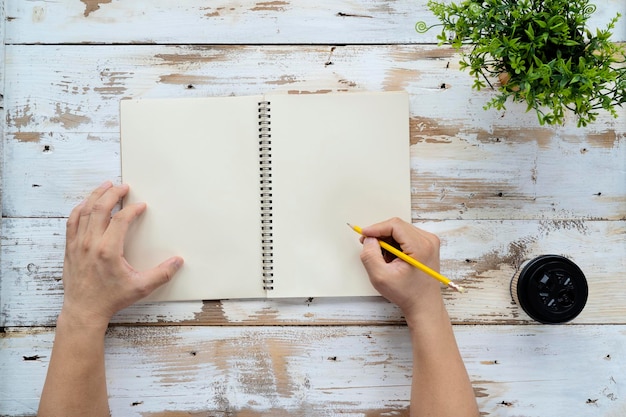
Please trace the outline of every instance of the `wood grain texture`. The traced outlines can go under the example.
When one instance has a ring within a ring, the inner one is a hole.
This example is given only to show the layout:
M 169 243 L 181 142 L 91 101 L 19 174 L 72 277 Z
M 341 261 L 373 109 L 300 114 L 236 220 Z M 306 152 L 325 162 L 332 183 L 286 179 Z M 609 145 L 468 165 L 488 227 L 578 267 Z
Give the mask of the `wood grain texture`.
M 522 262 L 543 254 L 559 254 L 572 259 L 586 273 L 590 294 L 586 308 L 574 323 L 626 324 L 626 295 L 623 290 L 623 272 L 626 268 L 626 221 L 542 220 L 538 221 L 486 220 L 475 221 L 450 220 L 433 222 L 421 222 L 416 224 L 438 234 L 442 240 L 442 272 L 469 289 L 465 295 L 443 290 L 447 306 L 454 323 L 527 323 L 531 320 L 512 301 L 508 285 Z M 162 303 L 134 306 L 115 317 L 116 323 L 133 323 L 219 325 L 238 325 L 247 326 L 292 324 L 303 325 L 383 324 L 404 323 L 400 311 L 382 299 L 375 298 L 258 300 L 230 300 L 176 303 Z M 6 218 L 2 232 L 3 288 L 0 308 L 3 326 L 53 326 L 62 301 L 62 286 L 61 282 L 65 219 L 20 219 Z M 589 248 L 603 248 L 596 251 Z
M 483 416 L 621 417 L 626 414 L 625 388 L 626 296 L 622 285 L 626 268 L 626 108 L 616 120 L 602 113 L 597 123 L 579 130 L 571 117 L 563 127 L 540 127 L 534 114 L 524 112 L 525 106 L 507 105 L 507 111 L 483 111 L 491 91 L 471 91 L 471 78 L 458 67 L 459 55 L 449 48 L 434 46 L 437 28 L 421 36 L 413 30 L 417 20 L 435 23 L 423 0 L 304 1 L 98 0 L 47 1 L 0 0 L 0 127 L 2 224 L 0 231 L 0 416 L 35 416 L 54 336 L 52 327 L 62 302 L 62 265 L 65 219 L 72 207 L 104 179 L 119 180 L 119 100 L 129 97 L 191 97 L 241 95 L 275 92 L 294 94 L 404 89 L 411 95 L 412 222 L 442 236 L 442 271 L 469 289 L 464 295 L 443 291 Z M 341 299 L 217 300 L 132 306 L 116 316 L 107 338 L 107 365 L 113 415 L 150 417 L 365 416 L 407 416 L 411 367 L 409 340 L 400 310 L 380 297 Z M 508 283 L 524 260 L 549 252 L 572 258 L 586 273 L 590 286 L 589 304 L 573 324 L 554 326 L 535 325 L 511 300 Z M 624 0 L 597 0 L 591 26 L 603 27 L 617 11 L 626 16 Z M 613 41 L 626 42 L 624 16 L 615 30 Z
M 359 90 L 375 91 L 404 89 L 410 93 L 416 131 L 413 141 L 433 136 L 430 140 L 443 139 L 447 136 L 474 137 L 479 140 L 504 140 L 522 127 L 530 129 L 517 140 L 525 141 L 534 140 L 543 146 L 557 135 L 569 141 L 589 135 L 591 139 L 609 146 L 613 130 L 613 140 L 620 138 L 624 128 L 620 120 L 601 113 L 597 123 L 586 129 L 576 129 L 572 119 L 562 128 L 539 128 L 535 114 L 524 112 L 525 106 L 509 106 L 509 112 L 485 111 L 481 108 L 492 96 L 491 90 L 471 91 L 472 78 L 466 73 L 458 70 L 459 55 L 449 48 L 429 45 L 267 46 L 212 45 L 194 46 L 155 46 L 7 45 L 7 125 L 12 132 L 87 132 L 92 133 L 119 132 L 118 101 L 125 98 L 226 96 L 271 92 L 302 93 Z M 63 61 L 51 59 L 63 55 Z
M 5 0 L 0 0 L 0 207 L 3 207 L 4 171 L 4 163 L 5 123 L 5 106 L 4 102 L 5 82 L 5 25 L 6 21 L 5 16 Z M 3 267 L 1 250 L 0 252 L 0 306 L 2 303 L 2 274 L 3 276 L 2 268 Z M 1 232 L 3 219 L 0 214 L 0 230 Z M 2 307 L 0 307 L 0 323 L 2 323 Z
M 347 326 L 343 327 L 216 327 L 117 327 L 109 330 L 107 341 L 107 376 L 112 414 L 129 417 L 224 416 L 407 416 L 411 371 L 410 341 L 406 327 Z M 624 391 L 626 327 L 622 326 L 456 326 L 455 331 L 483 416 L 562 417 L 569 416 L 618 417 L 626 411 Z M 3 414 L 15 416 L 34 416 L 50 355 L 54 332 L 49 330 L 32 329 L 27 332 L 10 330 L 1 340 L 0 372 L 12 378 L 0 378 L 0 408 Z
M 320 0 L 313 3 L 306 0 L 287 0 L 271 1 L 255 0 L 219 1 L 185 0 L 173 3 L 167 0 L 152 0 L 147 4 L 143 2 L 89 0 L 56 2 L 42 0 L 26 1 L 9 1 L 8 10 L 7 42 L 12 44 L 21 43 L 88 43 L 207 44 L 256 44 L 260 42 L 271 44 L 348 44 L 433 43 L 439 31 L 437 27 L 424 34 L 419 34 L 413 29 L 417 21 L 425 21 L 428 26 L 437 23 L 433 15 L 425 6 L 426 2 L 405 0 L 395 1 L 364 0 L 357 2 L 345 0 Z M 603 27 L 618 10 L 626 17 L 626 4 L 620 0 L 599 0 L 594 2 L 598 7 L 590 22 L 592 28 Z M 616 41 L 626 41 L 626 26 L 621 22 L 614 31 Z
M 32 46 L 8 46 L 7 51 L 7 97 L 6 180 L 4 190 L 3 216 L 16 217 L 62 217 L 104 178 L 119 179 L 119 100 L 128 97 L 186 97 L 257 94 L 270 91 L 290 93 L 404 89 L 411 93 L 411 118 L 413 219 L 599 219 L 618 220 L 626 218 L 626 178 L 619 174 L 626 171 L 626 109 L 620 109 L 618 120 L 602 113 L 597 124 L 578 130 L 573 120 L 559 127 L 539 127 L 534 114 L 524 112 L 521 105 L 509 105 L 507 112 L 485 111 L 481 108 L 492 93 L 471 91 L 471 77 L 455 68 L 458 56 L 448 49 L 431 46 L 356 46 L 334 47 L 308 46 L 289 47 L 277 46 Z M 62 54 L 64 61 L 51 59 Z

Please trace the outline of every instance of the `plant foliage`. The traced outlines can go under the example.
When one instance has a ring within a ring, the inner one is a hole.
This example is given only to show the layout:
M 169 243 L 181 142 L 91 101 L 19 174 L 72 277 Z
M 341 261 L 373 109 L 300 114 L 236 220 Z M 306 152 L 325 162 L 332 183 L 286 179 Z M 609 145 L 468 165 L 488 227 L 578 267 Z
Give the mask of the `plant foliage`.
M 576 113 L 579 127 L 595 121 L 599 110 L 604 109 L 617 118 L 615 107 L 626 103 L 626 59 L 624 49 L 610 41 L 611 33 L 620 17 L 619 13 L 610 21 L 605 29 L 597 29 L 593 34 L 586 25 L 588 18 L 596 9 L 588 0 L 491 0 L 477 1 L 467 0 L 460 3 L 440 3 L 431 0 L 427 5 L 443 24 L 442 32 L 437 36 L 440 45 L 448 43 L 462 52 L 461 69 L 467 69 L 474 78 L 473 88 L 478 90 L 492 84 L 489 80 L 499 76 L 498 94 L 484 108 L 504 109 L 507 99 L 527 103 L 527 111 L 534 109 L 537 113 L 540 124 L 563 124 L 566 109 Z

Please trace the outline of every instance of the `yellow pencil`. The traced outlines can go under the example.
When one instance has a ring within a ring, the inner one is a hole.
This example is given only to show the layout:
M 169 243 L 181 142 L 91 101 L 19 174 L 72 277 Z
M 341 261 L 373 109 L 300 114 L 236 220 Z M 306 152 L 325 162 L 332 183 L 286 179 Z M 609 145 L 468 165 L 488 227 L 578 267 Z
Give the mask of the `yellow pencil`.
M 378 240 L 379 245 L 384 249 L 393 254 L 407 263 L 422 271 L 441 282 L 443 284 L 461 293 L 465 292 L 464 288 L 456 284 L 446 277 L 399 250 L 385 242 L 381 240 Z M 363 235 L 362 230 L 359 226 L 354 226 L 348 223 L 348 226 L 352 228 L 356 232 Z

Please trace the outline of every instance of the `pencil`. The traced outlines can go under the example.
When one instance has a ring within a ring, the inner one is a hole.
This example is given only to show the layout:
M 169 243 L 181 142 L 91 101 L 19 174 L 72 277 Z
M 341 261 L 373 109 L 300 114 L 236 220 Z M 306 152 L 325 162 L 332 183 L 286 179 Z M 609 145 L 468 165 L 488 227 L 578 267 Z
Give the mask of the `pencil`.
M 438 272 L 425 265 L 394 247 L 383 241 L 377 239 L 380 246 L 384 249 L 411 265 L 441 282 L 443 284 L 461 293 L 466 292 L 463 287 L 456 284 L 452 281 Z M 348 223 L 347 223 L 349 227 L 359 234 L 363 235 L 362 230 L 359 226 L 354 226 Z

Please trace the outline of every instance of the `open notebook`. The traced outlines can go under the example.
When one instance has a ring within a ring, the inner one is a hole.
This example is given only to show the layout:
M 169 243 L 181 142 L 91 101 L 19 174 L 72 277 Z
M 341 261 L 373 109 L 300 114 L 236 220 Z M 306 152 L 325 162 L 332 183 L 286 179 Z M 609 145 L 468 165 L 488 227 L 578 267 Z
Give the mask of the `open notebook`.
M 381 93 L 346 93 L 301 95 L 275 94 L 263 96 L 125 100 L 121 101 L 121 140 L 122 180 L 131 187 L 124 204 L 141 201 L 148 203 L 148 209 L 132 226 L 126 239 L 125 254 L 131 265 L 139 269 L 147 269 L 174 255 L 183 256 L 185 264 L 172 281 L 155 292 L 148 300 L 176 300 L 238 298 L 343 296 L 378 295 L 370 283 L 359 258 L 361 247 L 358 236 L 345 222 L 364 226 L 395 216 L 410 220 L 410 176 L 408 95 L 402 91 Z

